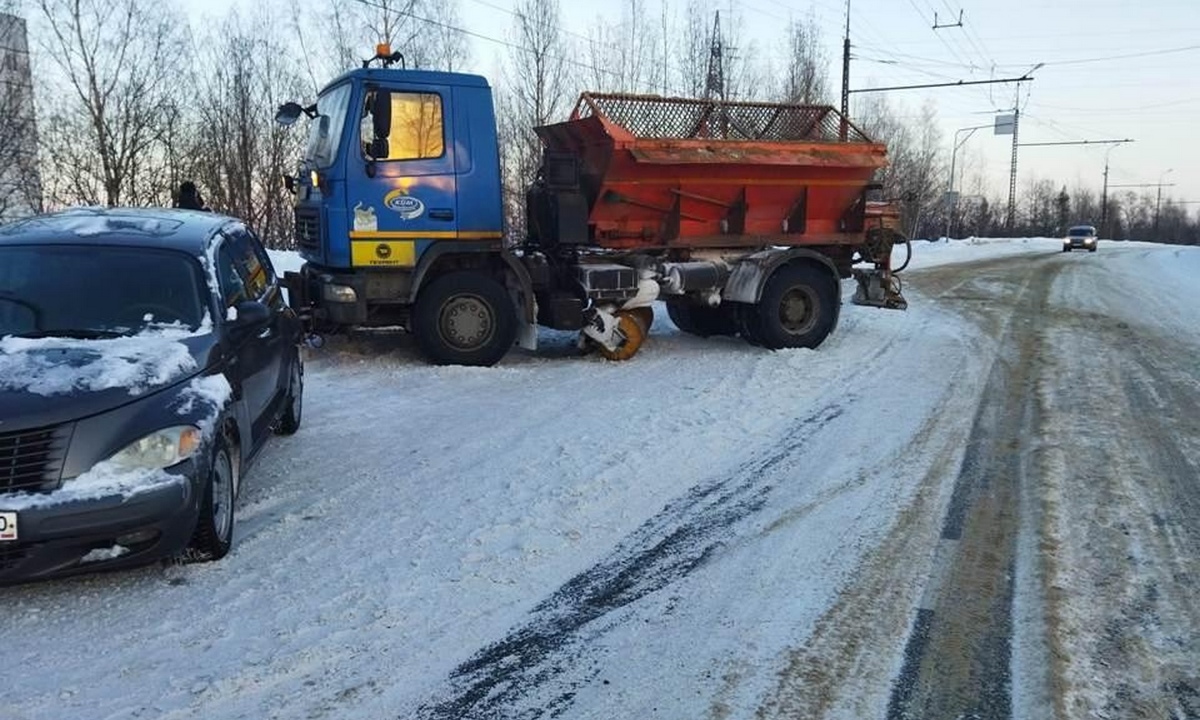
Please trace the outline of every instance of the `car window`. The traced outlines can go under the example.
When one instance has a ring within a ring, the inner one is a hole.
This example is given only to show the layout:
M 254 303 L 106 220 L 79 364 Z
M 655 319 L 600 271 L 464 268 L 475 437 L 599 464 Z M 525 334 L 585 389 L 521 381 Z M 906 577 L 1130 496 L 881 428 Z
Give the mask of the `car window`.
M 274 273 L 268 257 L 257 241 L 244 230 L 227 234 L 218 252 L 218 273 L 227 307 L 243 300 L 264 300 L 268 291 L 275 283 Z

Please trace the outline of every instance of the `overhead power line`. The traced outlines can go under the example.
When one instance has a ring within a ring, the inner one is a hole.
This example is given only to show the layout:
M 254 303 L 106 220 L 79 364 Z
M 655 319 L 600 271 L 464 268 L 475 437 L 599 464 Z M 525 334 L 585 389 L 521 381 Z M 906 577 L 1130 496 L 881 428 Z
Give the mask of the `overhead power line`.
M 1055 61 L 1048 61 L 1044 64 L 1048 66 L 1058 66 L 1110 61 L 1179 53 L 1200 50 L 1200 45 L 1190 45 L 1181 47 L 1127 54 Z
M 467 36 L 494 43 L 513 49 L 530 53 L 534 52 L 531 48 L 506 40 L 490 36 L 453 25 L 421 16 L 409 11 L 387 6 L 368 0 L 355 0 L 362 5 L 389 12 L 421 22 L 428 25 L 460 33 Z M 548 58 L 595 72 L 619 77 L 619 74 L 612 70 L 600 68 L 564 55 L 547 55 Z

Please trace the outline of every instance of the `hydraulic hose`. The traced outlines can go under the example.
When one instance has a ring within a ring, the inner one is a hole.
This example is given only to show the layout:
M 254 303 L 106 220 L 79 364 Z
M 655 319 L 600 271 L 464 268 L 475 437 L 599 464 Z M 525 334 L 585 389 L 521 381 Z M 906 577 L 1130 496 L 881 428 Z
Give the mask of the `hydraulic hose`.
M 891 272 L 894 274 L 903 271 L 909 264 L 912 258 L 911 239 L 906 236 L 904 238 L 904 244 L 906 248 L 906 258 L 902 265 L 897 268 L 892 268 Z

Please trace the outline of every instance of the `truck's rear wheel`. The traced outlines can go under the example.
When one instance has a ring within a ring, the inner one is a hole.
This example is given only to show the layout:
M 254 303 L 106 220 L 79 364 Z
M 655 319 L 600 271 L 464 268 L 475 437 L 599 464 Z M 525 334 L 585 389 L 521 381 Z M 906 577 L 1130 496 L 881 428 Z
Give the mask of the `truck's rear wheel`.
M 735 335 L 739 330 L 731 306 L 710 307 L 684 300 L 669 300 L 667 304 L 668 314 L 672 321 L 681 331 L 702 337 L 718 335 Z
M 757 323 L 752 323 L 753 333 L 764 347 L 775 349 L 801 347 L 816 348 L 833 329 L 839 297 L 837 279 L 829 272 L 810 264 L 785 265 L 774 272 L 765 285 L 760 301 L 756 307 Z
M 413 332 L 421 352 L 433 363 L 479 366 L 491 366 L 498 362 L 514 344 L 517 327 L 516 311 L 503 286 L 488 276 L 473 272 L 454 272 L 437 278 L 420 291 L 414 310 Z

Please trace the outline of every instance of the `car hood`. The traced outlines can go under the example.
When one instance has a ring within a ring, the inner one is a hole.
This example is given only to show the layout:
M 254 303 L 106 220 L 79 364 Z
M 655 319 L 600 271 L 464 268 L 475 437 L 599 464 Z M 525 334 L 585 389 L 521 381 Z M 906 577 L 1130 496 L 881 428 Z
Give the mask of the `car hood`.
M 216 350 L 215 338 L 209 333 L 157 332 L 122 338 L 91 340 L 60 338 L 27 339 L 12 337 L 0 338 L 0 434 L 55 425 L 88 417 L 146 398 L 194 377 L 209 366 Z

